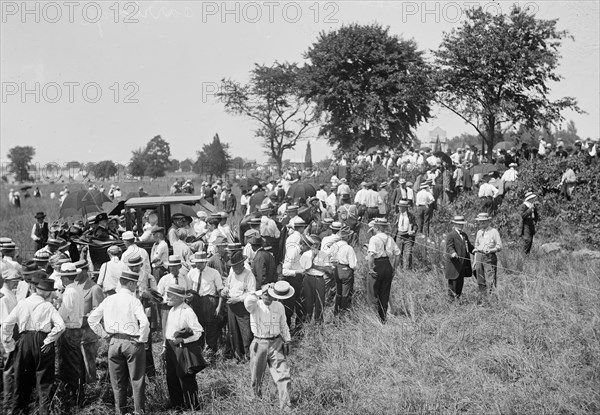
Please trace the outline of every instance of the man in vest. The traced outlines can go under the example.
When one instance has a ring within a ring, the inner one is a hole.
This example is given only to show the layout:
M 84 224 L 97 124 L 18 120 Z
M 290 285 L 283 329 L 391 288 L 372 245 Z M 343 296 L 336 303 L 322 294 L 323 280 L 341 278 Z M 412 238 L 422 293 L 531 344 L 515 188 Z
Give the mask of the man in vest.
M 38 212 L 35 216 L 36 222 L 33 226 L 31 233 L 31 238 L 34 242 L 36 251 L 41 249 L 45 246 L 48 239 L 49 234 L 49 230 L 48 223 L 44 220 L 47 216 L 42 212 Z

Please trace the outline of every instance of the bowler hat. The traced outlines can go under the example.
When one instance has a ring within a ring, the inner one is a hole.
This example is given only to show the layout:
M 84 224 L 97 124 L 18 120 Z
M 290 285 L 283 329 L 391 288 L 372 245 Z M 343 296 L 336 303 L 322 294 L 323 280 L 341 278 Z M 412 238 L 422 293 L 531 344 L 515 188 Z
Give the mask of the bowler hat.
M 99 222 L 104 220 L 108 221 L 109 218 L 108 217 L 107 213 L 102 212 L 98 214 L 97 214 L 94 221 L 95 223 L 99 223 Z
M 39 270 L 39 268 L 37 264 L 34 260 L 29 260 L 22 265 L 22 274 L 25 275 L 31 274 Z
M 43 291 L 50 292 L 56 291 L 56 288 L 54 286 L 54 281 L 49 279 L 41 279 L 37 284 L 36 288 L 39 290 Z
M 45 218 L 46 216 L 44 212 L 37 212 L 35 216 L 34 216 L 36 219 Z
M 243 255 L 241 251 L 235 251 L 228 262 L 228 266 L 234 266 L 244 262 L 247 258 L 245 255 Z

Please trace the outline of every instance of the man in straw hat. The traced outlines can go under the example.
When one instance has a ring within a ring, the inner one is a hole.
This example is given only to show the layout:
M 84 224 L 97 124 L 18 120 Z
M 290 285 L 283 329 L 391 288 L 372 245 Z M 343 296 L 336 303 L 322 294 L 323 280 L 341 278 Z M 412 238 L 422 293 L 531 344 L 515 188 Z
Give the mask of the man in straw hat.
M 335 269 L 334 273 L 335 289 L 335 300 L 334 313 L 337 314 L 350 308 L 351 303 L 354 290 L 354 273 L 357 266 L 357 258 L 354 250 L 349 244 L 353 234 L 349 227 L 345 226 L 337 234 L 338 240 L 332 244 L 329 250 L 330 260 Z
M 102 289 L 104 294 L 107 296 L 115 294 L 119 284 L 119 279 L 121 278 L 121 274 L 125 266 L 121 259 L 121 254 L 122 252 L 120 247 L 116 245 L 112 245 L 107 250 L 109 261 L 103 263 L 100 269 L 97 283 Z
M 228 313 L 227 311 L 228 325 L 231 338 L 231 345 L 234 353 L 239 360 L 243 361 L 249 357 L 249 347 L 252 340 L 252 333 L 250 329 L 250 320 L 248 311 L 244 307 L 243 301 L 250 292 L 256 291 L 256 279 L 250 270 L 245 267 L 245 263 L 246 257 L 239 251 L 235 251 L 229 260 L 228 264 L 231 268 L 224 287 L 222 291 L 222 295 L 227 301 Z
M 223 306 L 223 299 L 221 295 L 223 284 L 221 276 L 217 270 L 207 267 L 208 257 L 205 252 L 196 252 L 191 260 L 193 267 L 187 275 L 190 280 L 192 293 L 197 297 L 196 301 L 189 303 L 194 305 L 193 309 L 200 323 L 205 330 L 200 340 L 203 347 L 205 342 L 209 350 L 213 353 L 217 351 L 217 341 L 218 337 L 217 322 L 218 318 Z
M 479 292 L 482 297 L 487 295 L 487 289 L 486 280 L 490 282 L 490 290 L 496 287 L 497 283 L 497 252 L 502 251 L 502 242 L 498 231 L 491 226 L 492 217 L 485 213 L 478 213 L 476 220 L 481 228 L 477 231 L 475 243 L 476 261 L 477 263 L 476 270 Z
M 124 241 L 125 249 L 121 257 L 123 262 L 126 263 L 130 257 L 139 256 L 143 259 L 142 267 L 147 274 L 150 274 L 152 270 L 150 263 L 149 255 L 147 251 L 136 244 L 135 236 L 132 231 L 127 231 L 123 233 L 121 239 Z
M 474 250 L 473 246 L 469 240 L 467 234 L 463 232 L 463 228 L 467 222 L 463 216 L 455 216 L 451 221 L 453 228 L 446 238 L 445 278 L 448 280 L 448 292 L 451 300 L 458 299 L 461 295 L 464 283 L 464 278 L 472 277 L 472 269 L 470 257 Z
M 377 218 L 369 224 L 374 235 L 369 239 L 367 260 L 368 268 L 370 277 L 367 282 L 369 290 L 372 292 L 372 299 L 380 317 L 381 321 L 385 323 L 387 319 L 387 312 L 392 282 L 399 259 L 400 251 L 393 239 L 389 234 L 389 224 L 387 220 L 383 218 Z
M 127 404 L 127 381 L 131 381 L 134 403 L 134 409 L 136 413 L 143 413 L 145 409 L 145 372 L 146 362 L 145 345 L 148 339 L 150 329 L 148 320 L 142 304 L 134 295 L 138 282 L 139 275 L 133 271 L 123 270 L 120 279 L 121 289 L 117 293 L 106 298 L 88 317 L 90 328 L 98 335 L 103 338 L 109 339 L 108 356 L 108 368 L 115 401 L 117 415 L 128 413 Z
M 80 260 L 75 263 L 76 267 L 81 270 L 78 280 L 78 287 L 81 291 L 83 295 L 83 314 L 82 331 L 81 348 L 86 374 L 85 378 L 87 383 L 95 383 L 97 379 L 96 364 L 99 337 L 90 329 L 88 322 L 88 318 L 92 310 L 98 307 L 104 299 L 104 295 L 101 287 L 94 282 L 90 277 L 88 263 L 84 260 Z
M 244 300 L 244 306 L 250 314 L 250 325 L 254 338 L 250 347 L 251 382 L 254 393 L 257 397 L 262 397 L 261 388 L 265 370 L 269 366 L 272 377 L 278 389 L 280 410 L 291 410 L 289 387 L 291 379 L 286 357 L 289 353 L 289 345 L 291 338 L 284 307 L 278 300 L 285 300 L 294 296 L 294 288 L 285 281 L 280 281 L 265 286 L 262 290 L 250 293 Z
M 37 212 L 34 218 L 36 219 L 36 223 L 33 225 L 31 233 L 31 238 L 34 242 L 36 251 L 43 248 L 46 244 L 49 234 L 49 228 L 48 223 L 44 220 L 46 216 L 44 212 Z
M 540 219 L 537 206 L 537 196 L 531 192 L 526 192 L 523 204 L 520 205 L 519 212 L 522 220 L 521 225 L 521 236 L 523 239 L 523 252 L 526 256 L 530 253 L 533 241 L 533 237 L 536 232 L 536 225 Z
M 31 402 L 31 392 L 37 385 L 38 404 L 39 414 L 49 414 L 49 408 L 51 399 L 50 392 L 55 379 L 55 342 L 65 329 L 65 324 L 59 313 L 50 302 L 50 297 L 55 290 L 53 281 L 45 279 L 39 282 L 36 289 L 36 293 L 19 302 L 8 316 L 4 317 L 2 324 L 2 341 L 5 352 L 14 353 L 14 376 L 15 388 L 13 402 L 11 406 L 14 413 L 26 413 Z M 15 343 L 14 332 L 16 324 L 20 334 L 19 341 Z
M 187 290 L 192 288 L 189 279 L 186 274 L 181 273 L 182 263 L 182 258 L 177 255 L 170 255 L 167 264 L 169 273 L 163 276 L 158 283 L 157 290 L 163 297 L 163 302 L 160 306 L 161 312 L 162 332 L 165 333 L 167 314 L 171 307 L 167 304 L 166 288 L 171 285 L 177 285 L 182 287 Z
M 84 317 L 84 301 L 81 290 L 75 280 L 83 270 L 76 268 L 74 263 L 62 263 L 59 273 L 64 290 L 58 311 L 65 324 L 65 332 L 57 339 L 58 365 L 57 377 L 64 385 L 64 393 L 62 401 L 67 412 L 73 403 L 78 406 L 82 403 L 84 398 L 85 366 L 81 349 L 83 315 Z
M 188 344 L 199 340 L 204 329 L 200 324 L 196 315 L 192 309 L 185 301 L 189 296 L 184 288 L 176 285 L 171 285 L 166 288 L 167 304 L 171 307 L 168 313 L 164 336 L 163 355 L 166 362 L 166 378 L 170 401 L 172 409 L 188 409 L 195 410 L 198 406 L 198 387 L 195 374 L 188 374 L 176 357 L 175 348 L 180 347 L 184 344 Z

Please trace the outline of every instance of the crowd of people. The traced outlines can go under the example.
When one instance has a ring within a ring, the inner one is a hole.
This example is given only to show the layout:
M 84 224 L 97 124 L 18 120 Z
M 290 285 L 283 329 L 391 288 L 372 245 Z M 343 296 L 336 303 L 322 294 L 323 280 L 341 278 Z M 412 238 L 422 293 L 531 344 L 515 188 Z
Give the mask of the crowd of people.
M 48 413 L 52 393 L 60 394 L 64 411 L 85 404 L 85 385 L 97 381 L 96 360 L 100 341 L 108 342 L 108 371 L 118 413 L 127 413 L 127 387 L 133 391 L 134 411 L 144 413 L 146 380 L 156 377 L 155 358 L 164 360 L 171 408 L 199 408 L 196 373 L 222 355 L 250 365 L 250 384 L 256 396 L 261 396 L 261 386 L 267 366 L 278 389 L 280 409 L 291 410 L 288 358 L 292 337 L 301 336 L 307 324 L 324 324 L 325 310 L 330 306 L 336 319 L 352 308 L 358 262 L 356 251 L 364 247 L 366 295 L 383 324 L 387 321 L 391 288 L 395 274 L 413 269 L 413 254 L 416 238 L 429 236 L 434 205 L 451 201 L 456 188 L 478 188 L 482 210 L 475 220 L 479 226 L 473 242 L 463 229 L 467 222 L 463 216 L 454 216 L 445 243 L 444 273 L 452 302 L 461 297 L 465 278 L 475 275 L 479 289 L 478 301 L 485 305 L 490 292 L 497 286 L 497 254 L 504 248 L 500 233 L 492 226 L 497 197 L 518 179 L 518 160 L 526 155 L 506 153 L 507 170 L 501 176 L 484 174 L 475 180 L 455 181 L 456 187 L 449 190 L 450 177 L 473 162 L 477 153 L 459 150 L 447 159 L 423 153 L 403 154 L 418 165 L 423 158 L 422 172 L 412 184 L 395 172 L 383 183 L 364 183 L 352 190 L 346 178 L 334 176 L 308 195 L 289 194 L 298 179 L 286 174 L 278 181 L 260 182 L 243 192 L 238 203 L 231 186 L 219 180 L 213 184 L 201 183 L 199 191 L 218 211 L 199 210 L 195 218 L 181 213 L 172 214 L 168 230 L 159 225 L 158 212 L 145 209 L 142 222 L 127 221 L 128 210 L 113 218 L 102 212 L 85 221 L 49 225 L 43 212 L 37 212 L 30 236 L 37 250 L 31 259 L 16 261 L 18 248 L 11 238 L 0 238 L 1 266 L 0 317 L 2 346 L 4 407 L 13 413 L 27 413 L 32 392 L 36 388 L 39 413 Z M 539 219 L 537 196 L 528 191 L 519 207 L 523 254 L 529 254 Z M 100 265 L 88 249 L 93 243 L 107 243 L 107 258 Z M 389 164 L 391 155 L 376 156 L 355 161 Z M 153 337 L 163 342 L 159 357 L 152 348 Z M 563 177 L 571 195 L 573 180 L 570 174 Z M 238 211 L 244 216 L 239 223 L 234 223 L 233 214 Z M 172 186 L 172 193 L 182 192 L 182 186 Z M 359 247 L 359 234 L 367 243 Z M 141 246 L 150 243 L 149 252 Z

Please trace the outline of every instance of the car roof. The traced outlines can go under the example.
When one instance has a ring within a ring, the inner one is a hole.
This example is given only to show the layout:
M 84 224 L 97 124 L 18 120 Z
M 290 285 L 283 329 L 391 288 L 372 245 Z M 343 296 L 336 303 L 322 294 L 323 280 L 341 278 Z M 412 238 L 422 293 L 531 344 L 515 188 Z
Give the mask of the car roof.
M 146 206 L 152 205 L 169 204 L 195 204 L 204 198 L 199 195 L 186 195 L 184 196 L 163 196 L 141 197 L 137 197 L 128 199 L 125 203 L 125 207 Z

